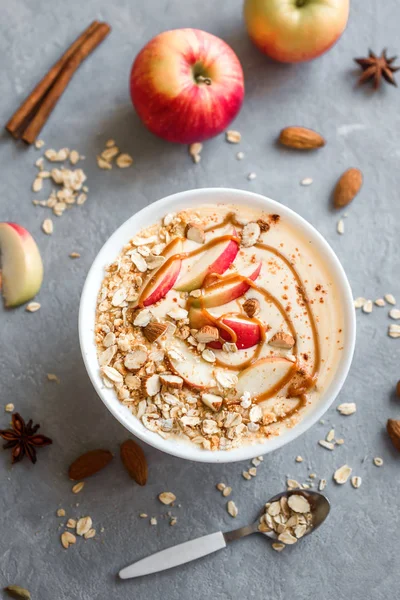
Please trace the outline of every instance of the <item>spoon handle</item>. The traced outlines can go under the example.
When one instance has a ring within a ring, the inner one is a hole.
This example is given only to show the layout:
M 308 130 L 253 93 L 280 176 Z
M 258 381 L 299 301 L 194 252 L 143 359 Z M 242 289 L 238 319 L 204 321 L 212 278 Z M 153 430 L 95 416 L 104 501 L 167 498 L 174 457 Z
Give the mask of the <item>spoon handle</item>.
M 119 572 L 119 578 L 124 579 L 137 577 L 166 570 L 202 557 L 226 547 L 226 542 L 222 532 L 216 532 L 172 547 L 156 553 L 134 563 L 126 567 Z

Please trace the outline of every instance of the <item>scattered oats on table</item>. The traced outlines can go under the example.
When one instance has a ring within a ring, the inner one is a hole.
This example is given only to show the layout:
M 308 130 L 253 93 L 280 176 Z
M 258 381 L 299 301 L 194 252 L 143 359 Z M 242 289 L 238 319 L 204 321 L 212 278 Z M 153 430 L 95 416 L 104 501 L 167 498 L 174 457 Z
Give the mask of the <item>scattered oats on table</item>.
M 8 412 L 13 412 L 15 407 L 13 403 L 7 403 L 9 404 L 5 405 L 5 411 Z
M 235 518 L 238 514 L 238 509 L 234 501 L 230 500 L 227 504 L 227 510 L 231 517 Z
M 54 382 L 58 384 L 60 384 L 60 380 L 58 376 L 56 374 L 48 373 L 47 372 L 47 377 L 48 381 Z
M 72 487 L 72 491 L 74 494 L 78 494 L 83 488 L 85 484 L 84 482 L 79 482 Z
M 26 304 L 25 310 L 32 313 L 38 311 L 41 307 L 40 303 L 38 302 L 30 302 L 27 306 Z

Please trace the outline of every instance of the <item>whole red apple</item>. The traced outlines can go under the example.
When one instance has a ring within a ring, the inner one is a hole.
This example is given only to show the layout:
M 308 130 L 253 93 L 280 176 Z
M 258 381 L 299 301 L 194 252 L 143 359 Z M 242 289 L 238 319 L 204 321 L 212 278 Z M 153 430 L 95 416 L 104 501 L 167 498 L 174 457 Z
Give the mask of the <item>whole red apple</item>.
M 140 52 L 134 62 L 131 73 L 130 85 L 132 101 L 139 116 L 149 130 L 155 134 L 169 141 L 188 144 L 205 140 L 222 132 L 236 116 L 242 105 L 244 94 L 244 84 L 243 73 L 240 62 L 233 50 L 221 39 L 203 31 L 194 29 L 178 29 L 161 33 L 151 40 Z
M 338 39 L 345 29 L 348 20 L 349 10 L 349 0 L 245 0 L 244 9 L 245 20 L 250 37 L 260 50 L 275 60 L 283 62 L 300 62 L 314 59 L 327 51 Z

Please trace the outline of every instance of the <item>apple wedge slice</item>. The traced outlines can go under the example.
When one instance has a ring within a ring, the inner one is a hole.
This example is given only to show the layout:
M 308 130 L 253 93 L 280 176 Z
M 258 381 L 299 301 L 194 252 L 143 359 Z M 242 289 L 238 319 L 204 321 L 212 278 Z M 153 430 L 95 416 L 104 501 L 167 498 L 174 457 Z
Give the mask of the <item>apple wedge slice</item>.
M 239 350 L 245 350 L 259 343 L 261 339 L 261 333 L 258 324 L 239 316 L 231 316 L 222 319 L 222 323 L 234 331 L 237 335 L 236 344 Z M 192 306 L 189 311 L 190 328 L 195 329 L 200 329 L 206 325 L 210 325 L 213 327 L 218 327 L 220 336 L 227 342 L 232 341 L 228 331 L 217 325 L 203 313 L 201 309 Z M 221 341 L 207 343 L 210 348 L 217 350 L 221 350 L 222 346 Z
M 245 392 L 249 392 L 253 400 L 260 401 L 270 398 L 276 394 L 289 382 L 296 372 L 297 365 L 285 357 L 275 357 L 266 357 L 258 360 L 249 367 L 240 373 L 237 390 L 240 397 Z
M 43 278 L 43 265 L 40 253 L 37 245 L 33 238 L 27 230 L 21 226 L 14 223 L 8 223 L 4 222 L 0 224 L 0 244 L 3 286 L 3 294 L 6 307 L 12 307 L 17 306 L 33 298 L 39 292 Z
M 167 351 L 167 356 L 171 369 L 175 374 L 180 376 L 188 386 L 197 389 L 209 389 L 216 386 L 216 381 L 214 377 L 214 368 L 212 364 L 207 362 L 202 359 L 189 348 L 186 343 L 175 338 Z
M 209 249 L 205 249 L 203 253 L 201 253 L 200 257 L 183 276 L 179 279 L 175 288 L 178 291 L 184 291 L 188 292 L 201 287 L 206 276 L 211 273 L 222 274 L 228 269 L 235 259 L 239 248 L 238 244 L 235 240 L 230 239 L 223 240 Z M 233 231 L 231 235 L 236 235 L 236 231 Z
M 239 350 L 251 348 L 259 343 L 261 339 L 261 334 L 259 325 L 246 319 L 239 317 L 231 317 L 222 319 L 222 323 L 234 331 L 237 337 L 235 344 Z M 220 337 L 229 342 L 232 341 L 229 332 L 222 328 L 219 328 Z M 208 343 L 208 346 L 214 349 L 222 349 L 222 344 L 218 341 Z
M 168 264 L 168 259 L 177 254 L 180 254 L 182 250 L 182 242 L 179 241 L 173 245 L 172 249 L 168 252 L 168 247 L 162 255 L 167 260 L 145 284 L 143 292 L 140 299 L 142 305 L 147 307 L 154 304 L 166 296 L 166 295 L 174 285 L 179 275 L 181 269 L 182 261 L 181 259 L 174 260 Z
M 232 280 L 228 279 L 225 283 L 221 282 L 213 284 L 206 288 L 204 294 L 198 299 L 193 299 L 192 306 L 200 308 L 202 304 L 206 308 L 210 308 L 228 303 L 244 295 L 251 286 L 246 281 L 242 281 L 239 277 L 245 277 L 254 281 L 256 280 L 260 273 L 262 265 L 260 262 L 256 267 L 252 266 L 247 268 L 235 278 L 232 275 Z

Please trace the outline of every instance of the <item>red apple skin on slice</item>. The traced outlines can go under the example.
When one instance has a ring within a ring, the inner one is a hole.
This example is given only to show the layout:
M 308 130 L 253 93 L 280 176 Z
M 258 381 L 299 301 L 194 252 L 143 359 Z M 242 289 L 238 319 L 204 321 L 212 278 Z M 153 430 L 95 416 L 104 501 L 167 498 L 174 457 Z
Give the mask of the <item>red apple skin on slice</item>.
M 254 401 L 261 401 L 266 400 L 277 394 L 293 377 L 297 369 L 297 364 L 284 357 L 266 357 L 258 360 L 249 367 L 240 373 L 237 387 L 237 391 L 240 397 L 245 392 L 249 392 Z
M 223 274 L 230 266 L 234 261 L 237 255 L 239 247 L 235 240 L 229 239 L 220 242 L 200 255 L 200 258 L 192 266 L 190 270 L 180 279 L 175 287 L 176 291 L 183 291 L 188 292 L 201 287 L 206 276 L 211 273 Z M 236 231 L 233 231 L 231 235 L 236 236 Z
M 222 320 L 223 324 L 226 325 L 237 334 L 236 345 L 239 350 L 251 348 L 261 342 L 261 334 L 259 325 L 238 317 L 239 318 L 226 318 Z M 224 340 L 229 342 L 232 341 L 229 332 L 221 328 L 220 329 L 220 335 Z M 223 345 L 219 341 L 207 343 L 209 347 L 215 349 L 221 349 Z
M 182 260 L 176 259 L 166 266 L 164 265 L 157 270 L 157 271 L 145 285 L 144 292 L 139 302 L 144 306 L 151 306 L 166 296 L 175 283 L 181 270 Z M 163 254 L 167 262 L 173 255 L 181 253 L 182 248 L 182 243 L 180 242 L 174 245 L 173 252 Z
M 232 329 L 236 333 L 237 337 L 236 344 L 239 349 L 247 349 L 256 345 L 261 341 L 261 334 L 259 325 L 244 318 L 231 316 L 223 319 L 223 323 Z M 215 322 L 210 319 L 199 309 L 192 307 L 189 312 L 190 327 L 194 329 L 199 329 L 205 325 L 216 326 Z M 229 333 L 222 328 L 219 328 L 220 335 L 224 340 L 231 341 Z M 219 341 L 207 343 L 208 347 L 215 349 L 221 349 L 223 345 Z
M 0 246 L 2 270 L 3 292 L 6 307 L 14 307 L 24 303 L 33 298 L 38 292 L 41 286 L 43 278 L 43 265 L 40 253 L 37 245 L 30 233 L 24 228 L 18 224 L 4 222 L 0 224 Z
M 208 287 L 201 298 L 192 300 L 192 306 L 199 308 L 203 306 L 206 308 L 210 308 L 223 305 L 232 301 L 244 295 L 251 286 L 245 281 L 236 280 L 232 282 L 227 281 L 225 284 L 214 284 Z M 261 271 L 262 264 L 260 262 L 248 275 L 243 275 L 255 282 Z

